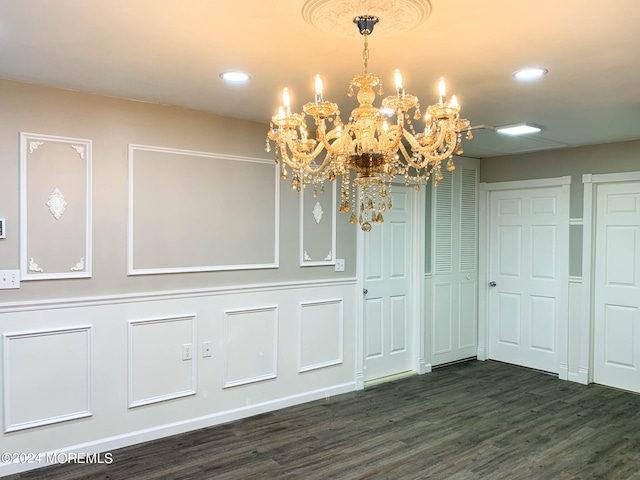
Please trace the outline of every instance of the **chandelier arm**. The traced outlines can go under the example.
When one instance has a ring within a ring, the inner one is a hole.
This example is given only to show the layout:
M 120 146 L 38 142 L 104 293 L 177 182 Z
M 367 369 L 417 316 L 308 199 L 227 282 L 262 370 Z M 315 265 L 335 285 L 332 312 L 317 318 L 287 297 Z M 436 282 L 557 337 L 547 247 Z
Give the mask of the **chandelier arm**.
M 319 154 L 323 147 L 318 143 L 312 153 L 306 153 L 298 148 L 298 146 L 292 138 L 284 138 L 285 152 L 288 149 L 291 153 L 292 159 L 287 155 L 282 158 L 291 167 L 297 169 L 304 168 L 302 169 L 307 169 Z

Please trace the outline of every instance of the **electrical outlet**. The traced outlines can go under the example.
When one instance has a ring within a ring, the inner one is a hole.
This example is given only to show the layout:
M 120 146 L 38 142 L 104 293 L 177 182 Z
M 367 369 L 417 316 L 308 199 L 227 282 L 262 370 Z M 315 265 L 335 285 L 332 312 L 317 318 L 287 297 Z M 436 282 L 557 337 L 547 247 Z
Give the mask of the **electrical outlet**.
M 345 260 L 343 259 L 336 259 L 335 262 L 335 269 L 333 269 L 337 272 L 343 272 L 345 269 Z
M 20 270 L 0 270 L 0 289 L 20 289 Z
M 202 354 L 203 358 L 210 357 L 212 357 L 212 342 L 210 341 L 207 341 L 203 342 Z
M 193 356 L 192 348 L 192 344 L 190 343 L 188 344 L 183 344 L 182 355 L 182 360 L 191 360 Z

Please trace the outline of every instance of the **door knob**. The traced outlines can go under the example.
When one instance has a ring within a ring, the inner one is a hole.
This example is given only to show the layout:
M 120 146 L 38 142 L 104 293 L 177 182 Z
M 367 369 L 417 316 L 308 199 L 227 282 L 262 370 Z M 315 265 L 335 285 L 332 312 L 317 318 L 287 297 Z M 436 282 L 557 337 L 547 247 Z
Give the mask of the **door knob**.
M 494 281 L 490 281 L 492 282 L 489 282 L 489 286 L 492 287 L 494 287 L 498 284 Z
M 366 294 L 368 293 L 368 289 L 364 288 L 363 289 L 363 294 L 367 295 Z

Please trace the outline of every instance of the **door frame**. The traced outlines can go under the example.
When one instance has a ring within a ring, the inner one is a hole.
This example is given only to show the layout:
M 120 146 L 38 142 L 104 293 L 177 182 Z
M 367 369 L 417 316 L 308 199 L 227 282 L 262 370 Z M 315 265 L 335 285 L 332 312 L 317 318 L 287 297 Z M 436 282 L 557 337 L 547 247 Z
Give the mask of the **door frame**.
M 412 363 L 412 370 L 420 375 L 431 371 L 425 360 L 425 324 L 424 305 L 425 243 L 425 185 L 421 185 L 420 192 L 412 192 L 412 219 L 413 225 L 411 253 L 412 262 L 411 275 L 411 286 L 410 290 L 412 311 L 410 329 L 413 341 L 414 357 Z M 354 227 L 358 229 L 356 237 L 356 284 L 355 288 L 356 302 L 356 390 L 364 390 L 364 298 L 363 294 L 364 282 L 364 233 L 356 223 Z M 402 187 L 413 190 L 414 186 L 406 187 L 402 184 L 393 183 L 392 190 Z
M 629 172 L 602 174 L 583 174 L 582 178 L 584 191 L 583 208 L 582 282 L 581 301 L 581 313 L 580 362 L 578 372 L 578 381 L 585 384 L 593 382 L 594 348 L 595 317 L 594 313 L 595 307 L 594 303 L 595 291 L 595 251 L 597 190 L 599 185 L 609 183 L 640 182 L 640 171 Z
M 530 189 L 561 186 L 562 190 L 561 194 L 563 202 L 566 202 L 567 216 L 567 242 L 569 238 L 568 234 L 569 224 L 569 200 L 571 180 L 570 176 L 488 183 L 482 181 L 479 185 L 479 209 L 478 218 L 479 226 L 478 239 L 479 243 L 478 264 L 478 346 L 477 359 L 482 360 L 490 359 L 489 344 L 489 314 L 490 250 L 490 207 L 491 193 L 495 191 L 516 190 Z M 568 303 L 568 258 L 567 260 L 567 280 L 560 285 L 559 297 L 562 301 L 561 310 L 565 313 L 558 318 L 558 339 L 559 379 L 568 380 L 568 328 L 569 324 Z

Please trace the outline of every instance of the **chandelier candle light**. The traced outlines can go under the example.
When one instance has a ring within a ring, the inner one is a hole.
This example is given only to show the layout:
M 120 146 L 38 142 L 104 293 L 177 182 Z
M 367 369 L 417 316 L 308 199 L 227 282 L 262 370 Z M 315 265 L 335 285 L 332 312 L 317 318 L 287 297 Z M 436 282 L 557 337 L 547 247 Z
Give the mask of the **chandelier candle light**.
M 413 120 L 419 120 L 421 116 L 418 98 L 405 92 L 400 71 L 395 69 L 395 94 L 382 99 L 381 108 L 372 105 L 376 95 L 373 87 L 378 87 L 377 95 L 383 95 L 381 77 L 367 71 L 369 53 L 367 40 L 378 20 L 375 16 L 363 15 L 353 19 L 364 38 L 364 71 L 352 77 L 349 88 L 349 96 L 353 96 L 356 87 L 359 106 L 353 110 L 346 124 L 342 122 L 338 105 L 323 99 L 321 75 L 315 77 L 315 101 L 303 105 L 303 112 L 313 118 L 316 126 L 315 139 L 309 138 L 305 115 L 291 112 L 289 90 L 284 88 L 282 98 L 283 104 L 272 118 L 267 138 L 266 151 L 270 151 L 270 140 L 276 144 L 275 161 L 280 164 L 281 178 L 286 179 L 291 175 L 291 187 L 299 192 L 307 185 L 314 184 L 314 197 L 319 184 L 323 192 L 325 180 L 333 181 L 341 175 L 341 213 L 351 211 L 350 223 L 359 223 L 364 232 L 371 231 L 371 222 L 383 223 L 383 211 L 392 207 L 391 194 L 391 181 L 397 176 L 404 176 L 404 185 L 415 184 L 416 192 L 433 174 L 435 186 L 442 179 L 440 163 L 447 158 L 446 170 L 454 170 L 453 156 L 462 154 L 461 131 L 469 127 L 469 120 L 459 118 L 460 106 L 454 94 L 447 103 L 445 81 L 441 78 L 438 86 L 439 102 L 426 108 L 424 132 L 416 132 L 409 111 L 414 109 Z M 351 185 L 350 176 L 352 169 L 356 175 Z M 327 151 L 324 158 L 316 160 L 323 151 Z M 397 117 L 394 125 L 390 120 L 393 115 Z M 472 138 L 469 130 L 466 138 Z

